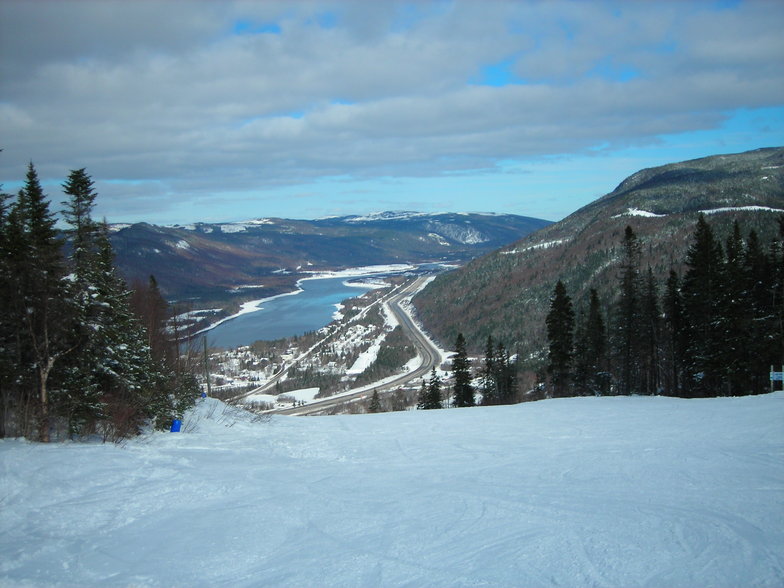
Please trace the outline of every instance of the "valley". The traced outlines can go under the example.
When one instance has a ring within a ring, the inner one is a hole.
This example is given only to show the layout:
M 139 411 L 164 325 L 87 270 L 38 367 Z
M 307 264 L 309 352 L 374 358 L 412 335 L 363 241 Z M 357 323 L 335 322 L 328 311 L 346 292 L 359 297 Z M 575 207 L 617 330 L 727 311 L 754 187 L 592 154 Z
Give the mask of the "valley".
M 118 267 L 129 283 L 145 283 L 154 275 L 162 293 L 168 300 L 197 309 L 221 307 L 220 318 L 233 314 L 246 301 L 295 291 L 299 280 L 321 273 L 375 265 L 419 264 L 431 262 L 460 264 L 517 240 L 551 223 L 545 220 L 511 214 L 384 212 L 369 215 L 338 217 L 309 220 L 266 218 L 230 223 L 197 223 L 186 225 L 161 226 L 144 223 L 111 226 L 111 237 Z
M 376 391 L 391 410 L 396 403 L 398 411 L 411 405 L 422 379 L 445 362 L 447 353 L 437 347 L 412 317 L 410 301 L 433 277 L 425 276 L 395 277 L 384 287 L 347 301 L 338 319 L 308 336 L 289 338 L 274 342 L 262 342 L 232 350 L 211 352 L 211 373 L 224 384 L 214 388 L 213 395 L 257 411 L 300 415 L 366 411 L 369 396 Z
M 589 290 L 595 289 L 603 299 L 604 320 L 615 325 L 617 318 L 610 306 L 615 299 L 622 260 L 624 227 L 631 228 L 639 242 L 639 268 L 647 267 L 652 280 L 662 280 L 669 270 L 684 272 L 683 261 L 697 218 L 708 218 L 722 242 L 736 221 L 775 254 L 778 249 L 778 218 L 784 211 L 784 149 L 776 148 L 678 163 L 638 172 L 622 182 L 614 191 L 560 221 L 503 246 L 424 281 L 413 278 L 405 264 L 388 285 L 351 300 L 339 314 L 345 315 L 324 328 L 281 341 L 256 343 L 231 352 L 215 352 L 213 363 L 226 391 L 220 396 L 262 411 L 284 411 L 289 414 L 331 414 L 369 411 L 369 396 L 376 390 L 382 400 L 383 410 L 403 410 L 416 404 L 417 389 L 432 368 L 445 367 L 442 349 L 452 347 L 457 333 L 464 332 L 472 355 L 477 359 L 488 336 L 493 337 L 511 365 L 513 387 L 504 403 L 541 398 L 539 383 L 544 380 L 547 336 L 544 321 L 555 280 L 563 280 L 574 296 L 575 310 L 584 318 Z M 660 355 L 649 393 L 661 392 L 667 363 Z M 403 223 L 400 217 L 391 213 L 370 219 L 360 218 L 355 223 Z M 480 361 L 474 361 L 474 386 L 480 400 L 482 383 Z M 238 379 L 237 364 L 261 365 Z M 476 232 L 459 233 L 466 242 L 478 241 Z M 444 379 L 447 405 L 452 383 Z M 441 378 L 451 377 L 450 371 L 439 371 Z M 456 237 L 455 228 L 441 232 Z M 314 270 L 298 268 L 299 275 Z

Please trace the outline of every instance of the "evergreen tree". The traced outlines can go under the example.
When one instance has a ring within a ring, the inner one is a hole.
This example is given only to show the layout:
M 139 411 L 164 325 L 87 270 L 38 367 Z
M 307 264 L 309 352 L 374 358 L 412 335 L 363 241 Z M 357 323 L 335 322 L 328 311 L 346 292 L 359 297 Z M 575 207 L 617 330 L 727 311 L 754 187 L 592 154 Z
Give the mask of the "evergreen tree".
M 499 403 L 499 398 L 497 384 L 495 377 L 496 368 L 495 367 L 495 348 L 492 336 L 488 336 L 485 349 L 485 353 L 483 369 L 481 375 L 482 404 L 486 406 L 489 405 L 494 405 Z
M 2 379 L 0 386 L 2 394 L 4 421 L 3 430 L 5 435 L 31 437 L 35 432 L 34 414 L 36 406 L 37 392 L 35 384 L 34 363 L 27 328 L 27 310 L 30 297 L 29 289 L 30 253 L 26 197 L 23 189 L 9 208 L 3 224 L 2 254 L 4 279 L 2 285 L 7 303 L 4 312 L 0 312 L 0 327 L 2 331 Z
M 417 398 L 417 409 L 421 410 L 426 408 L 428 400 L 428 391 L 427 384 L 423 378 L 421 385 Z
M 91 217 L 96 196 L 91 179 L 84 169 L 72 171 L 63 186 L 64 193 L 71 198 L 63 202 L 63 216 L 69 227 L 66 231 L 71 241 L 69 264 L 72 277 L 68 293 L 73 311 L 69 328 L 75 349 L 61 366 L 60 374 L 61 383 L 58 393 L 58 412 L 67 422 L 69 436 L 74 437 L 96 432 L 97 423 L 105 416 L 101 388 L 97 377 L 102 368 L 102 356 L 105 352 L 102 330 L 106 328 L 107 302 L 101 297 L 96 285 L 99 272 L 98 243 L 100 234 L 99 227 Z
M 663 301 L 663 350 L 664 362 L 663 377 L 664 392 L 668 395 L 676 396 L 681 394 L 687 343 L 686 325 L 680 288 L 680 281 L 676 272 L 671 269 L 666 285 L 666 290 Z
M 18 315 L 19 310 L 13 302 L 15 294 L 10 245 L 10 233 L 9 208 L 6 202 L 12 197 L 0 190 L 0 300 L 4 301 L 5 312 L 0 312 L 0 438 L 5 438 L 10 431 L 6 428 L 14 409 L 15 401 L 15 388 L 14 383 L 17 364 L 15 337 L 16 332 L 15 319 Z
M 778 218 L 779 228 L 779 237 L 776 249 L 773 253 L 773 258 L 775 277 L 772 306 L 774 310 L 774 335 L 777 342 L 773 347 L 771 352 L 774 357 L 773 363 L 777 365 L 784 365 L 784 213 Z
M 721 313 L 721 323 L 723 344 L 720 348 L 720 363 L 724 376 L 724 386 L 722 392 L 728 395 L 748 394 L 751 377 L 750 367 L 752 360 L 750 353 L 754 346 L 751 311 L 754 304 L 749 304 L 751 294 L 749 290 L 751 285 L 744 267 L 744 245 L 739 225 L 736 219 L 733 226 L 733 231 L 726 242 L 723 281 L 724 285 L 719 294 L 719 306 Z
M 49 208 L 49 203 L 44 194 L 34 166 L 30 162 L 24 187 L 20 192 L 16 205 L 16 218 L 23 233 L 20 248 L 15 254 L 21 254 L 25 268 L 17 268 L 18 292 L 23 305 L 20 350 L 23 374 L 21 378 L 33 377 L 22 385 L 31 387 L 35 401 L 36 427 L 39 440 L 47 443 L 50 439 L 52 401 L 50 397 L 50 375 L 57 362 L 74 348 L 69 346 L 66 315 L 68 303 L 65 297 L 64 264 L 61 251 L 62 243 L 55 228 L 55 219 Z
M 646 276 L 641 302 L 640 329 L 640 392 L 649 395 L 659 394 L 661 385 L 661 366 L 660 357 L 661 335 L 661 315 L 657 285 L 652 271 L 649 266 Z
M 588 311 L 582 316 L 575 334 L 575 373 L 574 377 L 576 390 L 579 395 L 606 395 L 609 391 L 609 378 L 607 362 L 607 334 L 604 320 L 602 316 L 601 306 L 597 291 L 592 288 L 589 294 L 589 304 Z
M 65 220 L 71 227 L 68 233 L 70 237 L 72 253 L 71 252 L 72 268 L 78 279 L 83 279 L 91 258 L 96 252 L 95 238 L 98 232 L 98 227 L 91 217 L 97 195 L 94 189 L 92 180 L 83 168 L 71 171 L 67 180 L 63 185 L 64 193 L 70 197 L 67 201 L 63 202 L 64 208 L 62 213 Z
M 48 441 L 52 432 L 61 432 L 67 424 L 69 434 L 76 436 L 97 431 L 114 440 L 135 434 L 144 423 L 164 427 L 193 403 L 199 388 L 191 373 L 174 373 L 163 359 L 157 361 L 150 353 L 147 334 L 129 308 L 129 292 L 116 272 L 107 227 L 92 222 L 91 213 L 95 197 L 92 181 L 83 169 L 72 172 L 63 187 L 71 199 L 64 204 L 71 242 L 68 273 L 54 219 L 33 165 L 29 165 L 25 185 L 9 208 L 6 195 L 0 199 L 0 295 L 9 302 L 0 317 L 0 393 L 2 400 L 2 435 L 22 435 Z
M 455 348 L 456 352 L 452 361 L 452 369 L 454 376 L 454 407 L 465 407 L 474 406 L 475 402 L 470 369 L 470 361 L 467 354 L 466 347 L 466 343 L 463 334 L 459 332 L 455 344 Z
M 145 332 L 131 311 L 129 303 L 130 294 L 123 279 L 116 272 L 113 252 L 108 236 L 108 228 L 103 225 L 98 238 L 98 254 L 92 281 L 104 312 L 98 319 L 98 339 L 96 347 L 104 352 L 98 359 L 100 369 L 98 376 L 106 405 L 107 419 L 103 424 L 105 436 L 113 440 L 136 434 L 142 425 L 150 419 L 159 429 L 168 425 L 172 417 L 172 403 L 165 385 L 165 376 L 160 365 L 153 361 Z
M 687 335 L 684 388 L 688 396 L 697 397 L 714 396 L 721 392 L 723 367 L 721 361 L 723 355 L 722 344 L 726 332 L 721 311 L 721 296 L 725 284 L 723 278 L 723 251 L 721 245 L 715 238 L 712 230 L 701 213 L 698 220 L 692 243 L 688 250 L 686 258 L 687 271 L 684 276 L 682 291 L 684 313 L 687 319 Z
M 422 392 L 420 394 L 420 400 L 417 408 L 426 410 L 431 409 L 443 409 L 441 393 L 441 380 L 433 367 L 430 380 L 426 386 L 423 380 Z
M 769 389 L 769 378 L 768 373 L 771 365 L 779 365 L 782 358 L 780 354 L 781 343 L 777 335 L 779 331 L 777 318 L 782 310 L 776 306 L 776 277 L 775 262 L 766 255 L 755 231 L 751 230 L 744 253 L 743 266 L 746 288 L 744 299 L 750 319 L 747 345 L 749 352 L 749 381 L 747 393 L 761 393 Z
M 554 397 L 568 395 L 573 358 L 574 314 L 571 299 L 567 293 L 564 284 L 559 280 L 556 285 L 551 300 L 550 309 L 546 319 L 547 333 L 549 345 L 548 364 L 548 373 L 551 379 Z
M 641 249 L 638 239 L 632 228 L 627 225 L 622 245 L 623 251 L 623 259 L 621 264 L 620 287 L 619 299 L 616 308 L 614 335 L 614 360 L 619 394 L 627 395 L 638 391 L 640 387 L 640 329 L 640 286 L 639 269 Z
M 382 412 L 382 409 L 378 392 L 377 390 L 374 390 L 368 409 L 369 413 L 378 413 Z
M 510 404 L 514 402 L 516 390 L 516 379 L 515 366 L 510 357 L 509 353 L 503 344 L 499 342 L 495 354 L 495 359 L 493 363 L 493 378 L 496 384 L 498 404 Z

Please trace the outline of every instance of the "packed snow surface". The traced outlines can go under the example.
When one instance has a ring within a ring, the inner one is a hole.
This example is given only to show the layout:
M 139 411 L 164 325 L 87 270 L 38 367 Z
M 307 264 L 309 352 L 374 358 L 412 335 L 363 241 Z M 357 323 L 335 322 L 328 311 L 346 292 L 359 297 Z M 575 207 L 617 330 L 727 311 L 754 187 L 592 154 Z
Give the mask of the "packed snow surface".
M 266 422 L 207 398 L 185 420 L 182 433 L 152 433 L 121 446 L 83 443 L 43 445 L 14 440 L 0 441 L 0 586 L 613 586 L 783 586 L 784 575 L 784 393 L 753 397 L 692 400 L 640 397 L 562 399 L 513 406 L 332 417 L 273 417 Z

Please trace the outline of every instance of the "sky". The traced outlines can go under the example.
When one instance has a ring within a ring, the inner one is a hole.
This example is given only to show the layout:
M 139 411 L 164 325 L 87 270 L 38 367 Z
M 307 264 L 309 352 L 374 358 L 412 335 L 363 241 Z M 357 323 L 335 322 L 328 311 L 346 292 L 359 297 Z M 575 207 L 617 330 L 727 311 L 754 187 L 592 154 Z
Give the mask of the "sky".
M 220 222 L 265 217 L 310 218 L 388 210 L 493 212 L 518 214 L 557 221 L 606 193 L 638 169 L 704 156 L 784 145 L 784 6 L 780 0 L 647 2 L 467 0 L 443 1 L 180 1 L 0 0 L 0 182 L 6 192 L 16 193 L 32 160 L 56 209 L 64 198 L 60 186 L 71 170 L 86 167 L 99 193 L 95 214 L 112 222 Z

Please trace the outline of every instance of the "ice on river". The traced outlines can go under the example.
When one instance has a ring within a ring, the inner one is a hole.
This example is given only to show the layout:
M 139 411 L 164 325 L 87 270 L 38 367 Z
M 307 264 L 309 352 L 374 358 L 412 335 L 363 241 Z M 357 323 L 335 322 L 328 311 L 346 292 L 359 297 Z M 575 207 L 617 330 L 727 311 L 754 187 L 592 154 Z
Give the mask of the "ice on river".
M 653 397 L 560 399 L 514 406 L 333 417 L 276 417 L 262 423 L 208 398 L 186 420 L 182 434 L 154 433 L 121 446 L 78 443 L 42 445 L 13 440 L 0 441 L 0 586 L 637 586 L 784 586 L 784 393 L 755 397 L 688 400 Z

